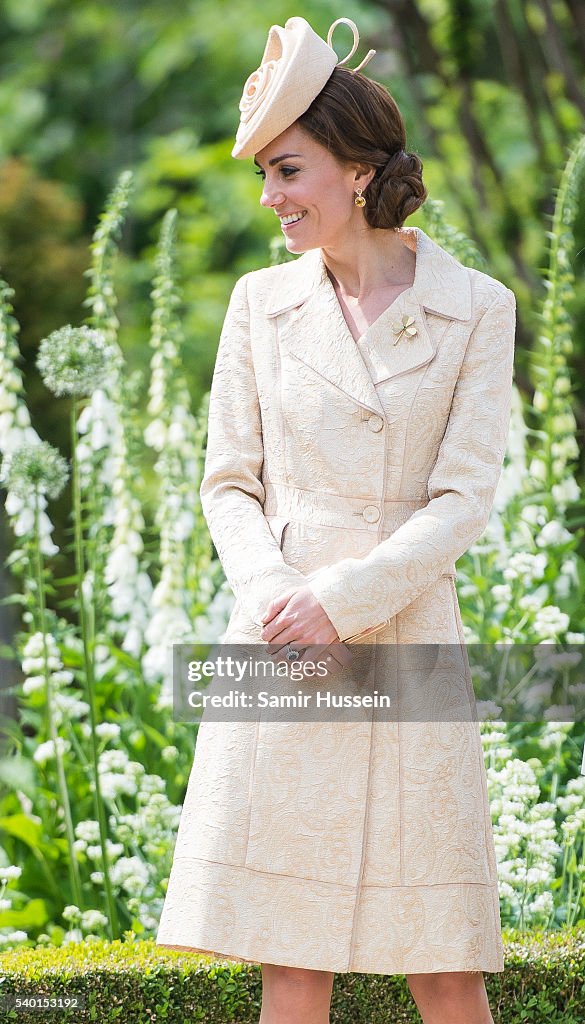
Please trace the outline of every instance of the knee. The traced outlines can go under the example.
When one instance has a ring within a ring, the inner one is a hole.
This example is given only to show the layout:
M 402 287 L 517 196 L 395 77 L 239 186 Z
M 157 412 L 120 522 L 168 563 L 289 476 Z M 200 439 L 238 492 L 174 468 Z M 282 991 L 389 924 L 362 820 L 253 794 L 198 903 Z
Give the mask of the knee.
M 292 988 L 325 987 L 332 985 L 334 976 L 332 972 L 264 963 L 261 965 L 263 977 L 284 987 L 288 986 Z
M 435 972 L 437 973 L 406 975 L 412 994 L 418 993 L 431 994 L 436 998 L 447 998 L 463 994 L 483 985 L 483 971 L 474 971 L 466 972 L 459 971 L 455 972 Z
M 452 992 L 458 992 L 470 988 L 474 988 L 479 984 L 483 984 L 483 972 L 474 971 L 470 972 L 443 972 L 435 976 L 440 988 L 447 993 Z

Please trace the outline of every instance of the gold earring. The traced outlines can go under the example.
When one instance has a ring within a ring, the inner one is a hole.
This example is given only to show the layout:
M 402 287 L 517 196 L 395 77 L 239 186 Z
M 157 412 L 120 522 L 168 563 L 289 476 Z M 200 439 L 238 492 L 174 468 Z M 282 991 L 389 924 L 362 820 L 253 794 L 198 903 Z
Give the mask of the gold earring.
M 356 194 L 354 202 L 357 207 L 364 207 L 366 204 L 366 200 L 362 194 L 363 190 L 360 186 L 356 190 Z

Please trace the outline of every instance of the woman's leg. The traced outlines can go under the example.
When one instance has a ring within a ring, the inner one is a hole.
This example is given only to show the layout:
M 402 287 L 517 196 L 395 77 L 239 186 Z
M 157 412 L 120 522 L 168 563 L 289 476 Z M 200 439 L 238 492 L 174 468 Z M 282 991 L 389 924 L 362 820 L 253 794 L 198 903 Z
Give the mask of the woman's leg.
M 490 1010 L 482 971 L 478 972 L 446 972 L 406 975 L 410 990 L 423 1020 L 424 1024 L 494 1024 Z
M 262 973 L 262 1005 L 259 1024 L 329 1024 L 329 1015 L 334 976 L 333 972 L 297 968 L 263 963 L 261 967 Z

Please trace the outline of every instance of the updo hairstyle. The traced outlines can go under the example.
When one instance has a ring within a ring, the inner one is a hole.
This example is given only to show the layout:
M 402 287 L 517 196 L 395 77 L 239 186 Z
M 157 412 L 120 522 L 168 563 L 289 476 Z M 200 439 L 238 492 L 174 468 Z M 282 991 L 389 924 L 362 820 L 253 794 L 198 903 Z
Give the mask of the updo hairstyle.
M 370 228 L 398 229 L 424 202 L 428 194 L 422 179 L 422 162 L 415 153 L 406 152 L 406 131 L 402 116 L 392 96 L 383 85 L 347 68 L 336 67 L 322 90 L 296 123 L 318 142 L 328 149 L 340 163 L 359 163 L 376 169 L 374 177 L 364 190 L 365 205 L 362 210 Z

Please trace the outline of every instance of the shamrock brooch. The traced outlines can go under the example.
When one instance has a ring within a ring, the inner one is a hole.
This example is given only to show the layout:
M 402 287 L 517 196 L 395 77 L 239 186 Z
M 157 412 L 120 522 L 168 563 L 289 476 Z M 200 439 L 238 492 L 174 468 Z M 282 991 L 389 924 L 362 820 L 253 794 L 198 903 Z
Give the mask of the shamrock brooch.
M 406 314 L 402 318 L 401 323 L 393 325 L 393 333 L 398 334 L 393 343 L 395 344 L 404 336 L 410 338 L 417 334 L 417 328 L 413 326 L 415 318 Z

